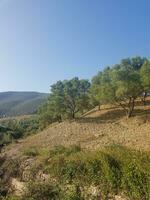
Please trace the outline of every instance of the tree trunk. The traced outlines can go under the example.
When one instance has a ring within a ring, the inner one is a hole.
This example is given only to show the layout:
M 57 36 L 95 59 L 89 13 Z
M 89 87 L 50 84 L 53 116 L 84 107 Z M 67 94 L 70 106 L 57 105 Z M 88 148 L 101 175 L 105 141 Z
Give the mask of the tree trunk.
M 75 119 L 75 112 L 73 110 L 72 114 L 72 118 Z
M 100 111 L 101 107 L 100 103 L 98 106 L 98 110 Z
M 143 104 L 145 107 L 146 103 L 147 92 L 144 92 L 143 100 Z
M 58 117 L 58 121 L 59 123 L 62 122 L 62 116 L 60 114 Z
M 131 117 L 134 110 L 135 104 L 135 99 L 134 98 L 130 98 L 129 103 L 129 108 L 127 113 L 127 117 L 130 118 Z

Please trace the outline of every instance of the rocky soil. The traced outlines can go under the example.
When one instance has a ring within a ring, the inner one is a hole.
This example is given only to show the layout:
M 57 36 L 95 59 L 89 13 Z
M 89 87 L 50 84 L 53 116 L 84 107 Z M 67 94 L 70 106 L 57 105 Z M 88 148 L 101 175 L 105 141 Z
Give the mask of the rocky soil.
M 145 108 L 138 106 L 135 111 L 136 114 L 137 115 L 130 119 L 125 118 L 123 110 L 116 108 L 106 108 L 99 111 L 95 109 L 91 111 L 81 118 L 75 120 L 52 124 L 46 129 L 38 134 L 30 136 L 25 139 L 20 140 L 10 145 L 4 149 L 1 155 L 5 155 L 7 159 L 23 158 L 24 151 L 32 147 L 40 148 L 51 148 L 58 145 L 62 145 L 69 146 L 75 144 L 81 145 L 82 148 L 91 150 L 100 149 L 110 145 L 119 144 L 133 149 L 145 151 L 150 151 L 150 106 L 146 106 Z M 18 179 L 11 177 L 11 184 L 14 189 L 16 194 L 19 195 L 24 191 L 26 182 L 28 181 L 30 168 L 35 161 L 31 159 L 25 159 L 20 166 L 22 173 L 20 179 Z M 87 199 L 95 199 L 94 195 L 97 195 L 98 189 L 92 186 L 86 189 L 88 194 L 92 196 Z M 40 171 L 37 175 L 39 180 L 44 180 L 48 179 L 47 175 Z M 122 196 L 123 195 L 119 196 L 110 197 L 110 200 L 128 200 Z
M 89 114 L 85 117 L 71 121 L 67 121 L 60 123 L 56 123 L 51 125 L 46 129 L 38 134 L 30 136 L 6 147 L 3 153 L 12 158 L 13 157 L 20 156 L 24 151 L 24 150 L 35 146 L 41 148 L 49 147 L 53 147 L 57 145 L 63 145 L 68 146 L 74 144 L 80 144 L 82 148 L 94 150 L 95 149 L 102 148 L 108 145 L 118 144 L 123 145 L 127 147 L 139 150 L 150 151 L 150 108 L 148 105 L 144 111 L 139 111 L 139 108 L 135 111 L 141 113 L 130 119 L 125 119 L 123 110 L 117 109 L 111 109 L 98 111 L 94 111 Z

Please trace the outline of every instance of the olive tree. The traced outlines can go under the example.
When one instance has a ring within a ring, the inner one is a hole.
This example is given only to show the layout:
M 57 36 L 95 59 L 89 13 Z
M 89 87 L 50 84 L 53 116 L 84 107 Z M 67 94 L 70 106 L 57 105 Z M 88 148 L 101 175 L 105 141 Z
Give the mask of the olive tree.
M 139 59 L 137 60 L 136 61 L 132 59 L 123 59 L 120 64 L 115 65 L 111 68 L 107 67 L 103 71 L 98 73 L 98 75 L 94 77 L 93 81 L 91 86 L 92 94 L 95 98 L 97 101 L 105 103 L 111 103 L 116 104 L 122 107 L 126 113 L 127 117 L 131 117 L 134 110 L 136 97 L 137 99 L 142 92 L 142 87 L 139 70 L 139 66 L 141 69 L 141 64 L 144 62 Z
M 40 116 L 41 116 L 44 121 L 45 119 L 49 122 L 63 119 L 64 118 L 75 118 L 77 113 L 81 114 L 89 108 L 89 96 L 88 92 L 90 87 L 90 84 L 88 80 L 81 79 L 80 81 L 76 76 L 75 78 L 74 78 L 70 80 L 59 81 L 51 86 L 51 93 L 49 98 L 47 102 L 41 108 Z
M 141 68 L 140 72 L 141 78 L 143 89 L 143 95 L 144 93 L 143 102 L 145 106 L 145 100 L 148 93 L 149 91 L 150 93 L 150 61 L 146 61 Z
M 125 110 L 127 117 L 131 117 L 134 110 L 135 105 L 135 101 L 140 94 L 141 94 L 142 88 L 139 71 L 134 70 L 134 68 L 130 65 L 126 65 L 122 64 L 119 68 L 115 69 L 116 68 L 112 69 L 112 74 L 111 74 L 115 92 L 114 100 Z

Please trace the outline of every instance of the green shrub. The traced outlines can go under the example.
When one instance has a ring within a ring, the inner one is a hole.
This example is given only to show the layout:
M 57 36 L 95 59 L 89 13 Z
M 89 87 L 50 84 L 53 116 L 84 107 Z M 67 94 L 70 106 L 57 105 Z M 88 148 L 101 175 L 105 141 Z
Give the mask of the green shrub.
M 18 164 L 18 160 L 16 159 L 11 159 L 7 160 L 6 157 L 1 155 L 0 158 L 0 200 L 7 196 L 8 194 L 8 192 L 10 188 L 9 184 L 10 178 L 11 177 L 17 177 L 19 173 L 18 166 L 19 166 Z
M 63 193 L 62 191 L 61 193 L 61 199 L 66 200 L 84 200 L 84 198 L 82 196 L 81 191 L 79 185 L 74 185 L 74 187 L 73 187 L 68 191 L 64 194 Z
M 37 148 L 36 147 L 32 147 L 28 149 L 27 148 L 24 152 L 24 155 L 31 157 L 35 157 L 39 155 L 39 152 Z
M 102 159 L 102 181 L 103 181 L 105 185 L 104 186 L 108 188 L 109 191 L 113 191 L 114 190 L 115 192 L 120 188 L 121 182 L 122 171 L 119 161 L 112 157 L 112 156 L 105 154 L 102 157 L 103 161 Z
M 107 194 L 112 193 L 117 194 L 115 193 L 123 192 L 127 194 L 131 199 L 140 200 L 149 200 L 150 182 L 149 176 L 150 160 L 146 153 L 142 154 L 139 152 L 132 151 L 120 146 L 115 146 L 109 147 L 104 150 L 100 152 L 88 152 L 78 151 L 73 151 L 71 147 L 68 149 L 62 146 L 60 146 L 51 151 L 50 155 L 50 160 L 47 164 L 46 168 L 51 175 L 56 177 L 58 181 L 62 184 L 68 183 L 73 184 L 79 183 L 81 186 L 94 184 L 99 186 L 103 195 L 107 200 Z M 146 162 L 146 165 L 142 164 Z
M 3 197 L 1 198 L 0 199 L 1 200 L 22 200 L 18 197 Z
M 32 182 L 30 183 L 29 183 L 27 192 L 26 192 L 22 198 L 22 200 L 28 200 L 26 199 L 31 200 L 58 200 L 59 198 L 59 194 L 60 192 L 59 187 L 48 182 L 47 183 L 39 182 Z
M 126 166 L 123 172 L 123 176 L 122 181 L 123 188 L 133 200 L 139 200 L 143 199 L 144 200 L 148 200 L 150 198 L 150 194 L 148 190 L 149 190 L 150 183 L 148 183 L 148 178 L 147 174 L 142 171 L 138 166 L 136 163 L 133 162 Z
M 86 164 L 80 160 L 76 160 L 78 161 L 67 161 L 63 167 L 61 168 L 61 172 L 62 174 L 61 175 L 64 181 L 74 182 L 75 180 L 79 180 L 83 178 L 86 174 L 87 171 Z
M 73 145 L 69 147 L 68 148 L 61 145 L 58 145 L 60 146 L 56 146 L 53 150 L 50 151 L 50 157 L 61 155 L 63 154 L 65 156 L 71 156 L 69 155 L 73 154 L 77 153 L 81 151 L 81 147 L 77 145 Z
M 28 199 L 29 200 L 47 200 L 52 199 L 69 200 L 83 200 L 85 190 L 83 188 L 87 188 L 93 186 L 99 188 L 104 200 L 107 200 L 109 195 L 112 194 L 113 195 L 122 193 L 129 197 L 130 199 L 135 200 L 150 200 L 150 171 L 149 173 L 150 165 L 150 158 L 149 153 L 143 153 L 136 151 L 134 151 L 118 146 L 107 147 L 101 151 L 82 151 L 80 147 L 76 146 L 72 146 L 68 148 L 62 146 L 58 146 L 51 150 L 48 154 L 44 163 L 40 162 L 38 166 L 36 165 L 33 171 L 35 176 L 32 177 L 35 178 L 39 170 L 42 170 L 45 174 L 49 173 L 50 180 L 54 180 L 52 184 L 50 181 L 29 183 L 27 192 L 22 200 Z M 34 146 L 26 151 L 26 155 L 31 156 L 35 156 L 40 154 Z M 18 169 L 18 167 L 14 165 L 15 168 Z M 58 185 L 54 184 L 57 182 Z
M 37 132 L 39 129 L 39 121 L 37 117 L 30 117 L 32 118 L 25 119 L 19 120 L 21 121 L 14 119 L 5 119 L 1 121 L 1 129 L 4 127 L 6 127 L 4 131 L 0 130 L 0 144 L 1 146 L 6 145 L 10 143 L 14 140 L 16 140 L 25 137 L 25 136 L 37 133 Z
M 11 134 L 10 134 L 6 132 L 7 133 L 0 133 L 0 144 L 1 148 L 3 145 L 7 145 L 7 144 L 11 143 L 13 138 L 12 138 Z

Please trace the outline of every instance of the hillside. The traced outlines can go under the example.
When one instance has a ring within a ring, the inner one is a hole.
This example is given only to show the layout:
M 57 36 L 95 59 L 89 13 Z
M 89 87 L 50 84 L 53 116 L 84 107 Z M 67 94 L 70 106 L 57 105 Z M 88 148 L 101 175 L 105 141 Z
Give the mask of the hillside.
M 125 200 L 142 199 L 149 200 L 149 175 L 150 159 L 149 155 L 150 149 L 150 105 L 148 102 L 146 106 L 136 105 L 134 116 L 129 119 L 126 118 L 123 110 L 118 107 L 108 105 L 102 107 L 100 111 L 96 108 L 87 113 L 80 118 L 73 120 L 67 120 L 60 123 L 54 123 L 38 134 L 29 136 L 25 139 L 21 139 L 5 147 L 2 151 L 1 158 L 5 158 L 3 162 L 2 169 L 4 169 L 4 177 L 8 177 L 3 184 L 9 183 L 9 186 L 13 192 L 12 195 L 21 197 L 23 194 L 23 199 L 17 198 L 19 200 L 29 199 L 34 196 L 34 200 L 41 200 L 44 194 L 45 200 L 49 199 L 49 195 L 56 195 L 56 199 L 65 199 L 69 200 L 76 199 L 82 199 L 91 200 L 89 199 Z M 28 192 L 24 193 L 27 187 Z
M 130 119 L 126 119 L 125 115 L 123 110 L 117 107 L 105 106 L 99 111 L 96 108 L 89 112 L 84 116 L 82 118 L 70 121 L 65 121 L 61 123 L 54 123 L 47 128 L 41 132 L 37 134 L 21 140 L 17 143 L 13 144 L 9 146 L 6 153 L 10 156 L 17 156 L 24 152 L 24 150 L 31 147 L 44 148 L 51 148 L 58 145 L 62 145 L 69 146 L 75 144 L 80 145 L 84 148 L 93 150 L 116 144 L 125 146 L 134 149 L 139 150 L 150 151 L 150 105 L 144 106 L 136 106 L 135 113 L 136 115 Z
M 34 92 L 1 92 L 0 95 L 0 115 L 1 117 L 6 116 L 16 116 L 30 114 L 34 113 L 37 109 L 37 108 L 45 99 L 48 95 L 49 94 Z
M 1 156 L 6 158 L 2 166 L 5 172 L 4 175 L 8 177 L 6 181 L 14 191 L 13 195 L 17 196 L 24 195 L 23 200 L 32 197 L 35 195 L 34 199 L 42 200 L 43 195 L 48 197 L 44 199 L 49 199 L 49 195 L 53 195 L 53 190 L 57 200 L 60 194 L 62 199 L 73 199 L 72 195 L 75 195 L 76 199 L 81 199 L 81 193 L 85 199 L 100 199 L 102 193 L 102 199 L 115 200 L 122 200 L 143 199 L 149 199 L 149 179 L 149 175 L 150 159 L 149 155 L 150 149 L 150 103 L 145 106 L 137 105 L 133 117 L 129 119 L 126 118 L 123 110 L 118 107 L 108 105 L 102 107 L 100 111 L 96 108 L 90 111 L 80 118 L 73 120 L 69 120 L 59 123 L 54 123 L 38 134 L 29 136 L 25 139 L 21 139 L 5 147 L 2 151 Z M 98 185 L 100 178 L 100 183 L 104 180 L 109 181 Z M 123 186 L 123 193 L 120 188 L 122 183 L 126 185 Z M 28 189 L 28 194 L 24 193 L 26 186 Z M 31 185 L 27 184 L 32 180 L 34 180 Z M 104 192 L 107 186 L 108 193 Z M 129 183 L 133 187 L 127 187 Z M 79 184 L 80 191 L 77 190 Z M 108 198 L 103 198 L 105 194 Z

